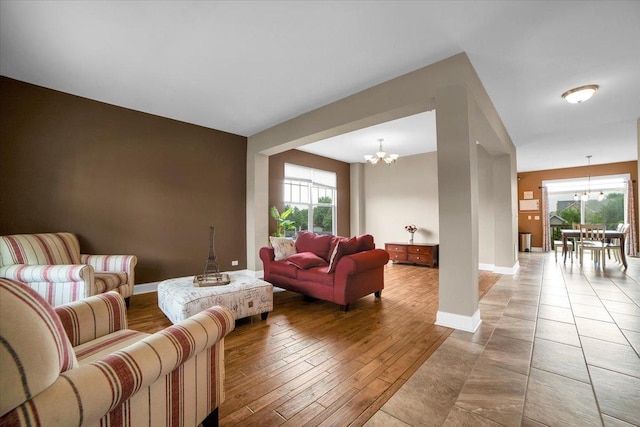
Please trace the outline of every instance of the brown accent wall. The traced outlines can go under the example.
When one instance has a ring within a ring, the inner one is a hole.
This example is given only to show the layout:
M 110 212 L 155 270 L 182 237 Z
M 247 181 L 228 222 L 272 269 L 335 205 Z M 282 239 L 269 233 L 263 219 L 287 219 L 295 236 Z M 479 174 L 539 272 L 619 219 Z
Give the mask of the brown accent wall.
M 269 206 L 275 206 L 281 211 L 284 207 L 283 199 L 284 177 L 284 164 L 288 163 L 337 173 L 337 234 L 343 236 L 350 236 L 350 165 L 347 163 L 312 154 L 297 150 L 290 150 L 285 152 L 275 155 L 269 157 Z M 275 233 L 276 228 L 276 222 L 270 216 L 269 223 L 269 234 Z
M 523 191 L 533 191 L 534 199 L 541 199 L 541 189 L 542 181 L 548 180 L 586 177 L 590 174 L 592 176 L 602 176 L 628 173 L 631 177 L 631 179 L 637 181 L 638 173 L 638 168 L 637 161 L 629 161 L 609 164 L 570 168 L 557 169 L 518 173 L 518 200 L 523 200 Z M 542 220 L 528 220 L 529 214 L 533 218 L 542 212 L 519 212 L 518 216 L 519 232 L 532 232 L 532 238 L 531 243 L 532 247 L 542 247 Z M 638 190 L 636 181 L 634 188 L 634 196 L 636 203 L 636 208 L 638 201 Z M 636 214 L 635 223 L 638 224 L 637 209 Z
M 246 268 L 246 164 L 247 138 L 240 136 L 135 111 L 43 88 L 0 76 L 0 234 L 69 231 L 78 235 L 83 253 L 106 254 L 135 254 L 139 261 L 136 270 L 136 282 L 140 283 L 199 273 L 204 266 L 208 251 L 210 225 L 216 225 L 216 247 L 220 268 L 226 270 Z M 231 268 L 231 260 L 239 260 L 239 266 Z

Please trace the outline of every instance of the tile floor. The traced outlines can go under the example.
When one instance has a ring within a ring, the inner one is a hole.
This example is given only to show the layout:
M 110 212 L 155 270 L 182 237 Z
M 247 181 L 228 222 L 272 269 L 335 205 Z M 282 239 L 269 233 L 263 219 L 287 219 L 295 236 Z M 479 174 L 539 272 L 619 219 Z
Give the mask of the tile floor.
M 627 271 L 611 260 L 604 273 L 588 262 L 581 268 L 578 262 L 556 263 L 553 254 L 529 253 L 520 255 L 520 269 L 515 276 L 503 276 L 480 302 L 482 324 L 475 334 L 455 331 L 396 394 L 368 421 L 367 426 L 519 426 L 640 426 L 640 259 L 631 257 Z

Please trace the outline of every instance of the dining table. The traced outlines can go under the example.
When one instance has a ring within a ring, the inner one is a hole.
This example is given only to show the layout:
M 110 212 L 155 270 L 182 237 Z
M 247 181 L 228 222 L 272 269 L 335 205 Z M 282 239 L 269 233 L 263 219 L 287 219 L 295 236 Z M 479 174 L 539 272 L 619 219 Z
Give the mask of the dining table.
M 627 262 L 625 254 L 625 244 L 626 232 L 619 231 L 615 230 L 605 230 L 605 238 L 609 241 L 613 239 L 618 239 L 620 247 L 621 261 L 625 268 L 627 268 Z M 564 260 L 566 263 L 566 259 L 567 251 L 566 249 L 567 245 L 567 239 L 569 238 L 580 239 L 580 229 L 563 229 L 562 231 L 563 253 Z

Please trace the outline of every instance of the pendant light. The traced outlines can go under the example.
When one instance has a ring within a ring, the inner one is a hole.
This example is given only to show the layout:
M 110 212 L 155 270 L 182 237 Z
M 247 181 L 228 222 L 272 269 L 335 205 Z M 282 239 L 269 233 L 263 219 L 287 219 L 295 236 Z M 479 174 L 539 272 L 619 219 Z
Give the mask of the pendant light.
M 582 195 L 578 195 L 577 191 L 573 197 L 574 201 L 578 201 L 581 200 L 585 202 L 589 200 L 590 196 L 590 160 L 592 156 L 593 155 L 587 155 L 586 157 L 588 161 L 588 190 L 583 193 Z M 596 200 L 600 201 L 604 200 L 605 196 L 603 192 L 601 191 L 598 196 Z

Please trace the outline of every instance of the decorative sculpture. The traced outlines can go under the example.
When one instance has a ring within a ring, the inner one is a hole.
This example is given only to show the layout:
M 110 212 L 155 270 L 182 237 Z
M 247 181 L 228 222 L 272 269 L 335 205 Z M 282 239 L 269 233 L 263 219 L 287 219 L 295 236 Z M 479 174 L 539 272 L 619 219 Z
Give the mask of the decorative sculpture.
M 225 273 L 220 273 L 214 246 L 215 232 L 215 226 L 210 226 L 210 241 L 209 252 L 204 269 L 203 274 L 194 277 L 194 284 L 199 287 L 225 285 L 230 283 L 229 275 Z

